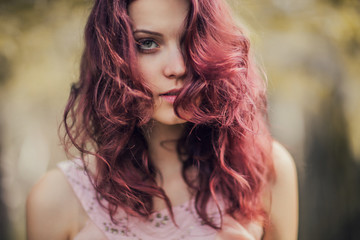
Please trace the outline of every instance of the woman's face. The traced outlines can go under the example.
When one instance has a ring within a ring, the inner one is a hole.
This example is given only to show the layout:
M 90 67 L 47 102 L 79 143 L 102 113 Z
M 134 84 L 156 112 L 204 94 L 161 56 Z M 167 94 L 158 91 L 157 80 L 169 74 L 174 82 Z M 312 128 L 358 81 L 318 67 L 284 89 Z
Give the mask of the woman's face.
M 138 53 L 138 63 L 139 69 L 144 79 L 152 91 L 154 100 L 154 110 L 152 118 L 161 123 L 169 125 L 184 123 L 185 120 L 178 118 L 174 112 L 173 103 L 176 97 L 177 92 L 183 85 L 183 80 L 186 73 L 186 69 L 180 44 L 180 40 L 185 31 L 184 26 L 189 7 L 189 0 L 135 0 L 129 6 L 129 15 L 133 22 L 133 31 L 134 37 L 137 43 Z

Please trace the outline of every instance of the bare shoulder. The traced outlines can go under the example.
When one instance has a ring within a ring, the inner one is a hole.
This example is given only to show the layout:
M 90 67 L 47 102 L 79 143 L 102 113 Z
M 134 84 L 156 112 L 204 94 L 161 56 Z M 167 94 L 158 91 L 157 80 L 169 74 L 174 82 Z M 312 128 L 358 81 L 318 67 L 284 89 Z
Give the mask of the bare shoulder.
M 271 184 L 270 189 L 271 202 L 269 207 L 270 225 L 266 232 L 264 239 L 284 239 L 288 240 L 297 239 L 298 223 L 298 187 L 296 166 L 294 160 L 287 150 L 278 142 L 274 141 L 273 144 L 273 156 L 272 154 L 276 176 L 276 180 Z
M 41 178 L 39 182 L 34 185 L 28 196 L 26 206 L 27 230 L 27 235 L 29 240 L 36 239 L 68 239 L 71 233 L 75 217 L 74 216 L 78 211 L 78 203 L 75 195 L 71 187 L 68 183 L 63 173 L 59 169 L 55 169 L 48 172 Z
M 272 158 L 273 156 L 274 165 L 277 176 L 277 181 L 274 183 L 277 183 L 287 177 L 292 177 L 296 176 L 296 168 L 294 160 L 290 154 L 285 148 L 285 147 L 278 142 L 277 141 L 273 141 L 273 153 Z

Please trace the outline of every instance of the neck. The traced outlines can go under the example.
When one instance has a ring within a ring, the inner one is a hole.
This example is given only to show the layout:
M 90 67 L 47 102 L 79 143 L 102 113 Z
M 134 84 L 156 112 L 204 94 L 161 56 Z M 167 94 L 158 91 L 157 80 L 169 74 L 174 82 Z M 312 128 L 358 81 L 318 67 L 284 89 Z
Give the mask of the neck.
M 177 143 L 183 131 L 183 124 L 173 125 L 165 125 L 156 121 L 152 120 L 144 129 L 145 137 L 148 143 L 149 149 L 149 153 L 153 163 L 160 172 L 164 178 L 171 175 L 176 173 L 179 174 L 181 170 L 181 163 L 176 149 Z
M 161 173 L 156 176 L 156 180 L 159 186 L 163 189 L 173 205 L 174 206 L 182 204 L 191 198 L 191 193 L 181 174 L 182 165 L 176 147 L 185 125 L 165 125 L 155 121 L 151 121 L 147 126 L 143 128 L 145 137 L 148 143 L 149 149 L 149 154 L 152 161 L 155 166 Z M 158 210 L 166 208 L 165 202 L 161 199 L 157 197 L 154 197 L 154 209 Z

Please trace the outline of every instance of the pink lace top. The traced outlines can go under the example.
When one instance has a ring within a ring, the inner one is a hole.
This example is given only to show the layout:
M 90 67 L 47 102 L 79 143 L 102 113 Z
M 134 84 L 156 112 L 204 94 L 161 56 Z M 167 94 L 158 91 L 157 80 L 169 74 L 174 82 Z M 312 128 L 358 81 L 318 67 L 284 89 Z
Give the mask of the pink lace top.
M 96 193 L 89 179 L 82 166 L 81 161 L 66 161 L 58 163 L 58 167 L 62 170 L 87 214 L 89 219 L 84 228 L 76 235 L 75 240 L 154 240 L 162 239 L 173 240 L 187 239 L 196 240 L 228 240 L 232 239 L 247 240 L 256 240 L 261 239 L 263 230 L 261 226 L 255 223 L 250 223 L 245 226 L 241 225 L 230 217 L 224 219 L 223 231 L 219 232 L 204 224 L 197 214 L 194 208 L 194 200 L 191 200 L 181 205 L 173 207 L 176 222 L 178 226 L 175 226 L 168 213 L 167 209 L 153 213 L 148 221 L 135 217 L 127 215 L 124 211 L 119 211 L 116 218 L 119 222 L 115 225 L 111 220 L 107 211 L 99 205 L 96 199 Z M 209 205 L 208 211 L 211 216 L 213 221 L 219 222 L 219 215 L 213 203 Z

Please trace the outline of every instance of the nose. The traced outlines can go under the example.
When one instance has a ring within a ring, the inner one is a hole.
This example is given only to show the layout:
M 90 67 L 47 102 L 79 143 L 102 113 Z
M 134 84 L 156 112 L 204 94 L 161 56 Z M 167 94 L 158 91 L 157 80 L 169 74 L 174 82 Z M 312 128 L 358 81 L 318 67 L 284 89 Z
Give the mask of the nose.
M 174 47 L 169 47 L 167 57 L 165 60 L 165 63 L 163 71 L 165 76 L 168 78 L 172 79 L 179 80 L 183 78 L 186 72 L 186 68 L 183 55 L 179 46 L 172 46 Z

